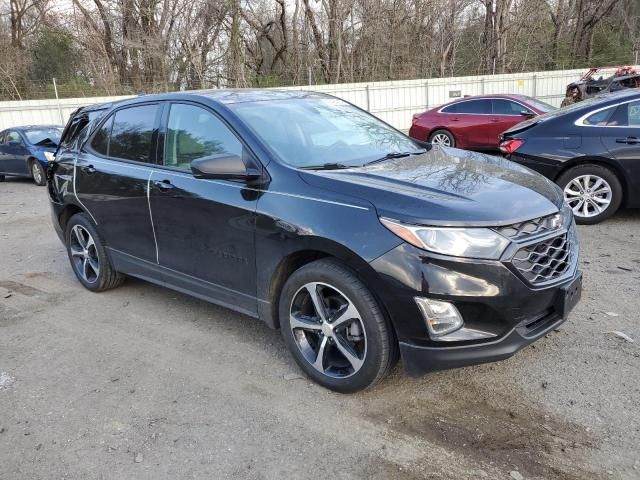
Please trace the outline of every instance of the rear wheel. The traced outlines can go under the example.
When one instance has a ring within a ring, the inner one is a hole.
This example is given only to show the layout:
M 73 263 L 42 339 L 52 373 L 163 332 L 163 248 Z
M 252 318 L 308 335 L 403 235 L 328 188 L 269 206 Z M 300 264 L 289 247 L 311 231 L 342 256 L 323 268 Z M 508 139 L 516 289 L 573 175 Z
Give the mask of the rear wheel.
M 563 190 L 565 203 L 572 208 L 576 222 L 582 224 L 596 224 L 610 217 L 617 211 L 621 204 L 623 195 L 623 190 L 619 179 L 609 168 L 596 164 L 584 164 L 573 167 L 562 174 L 558 179 L 557 183 Z
M 429 137 L 428 141 L 433 144 L 442 145 L 450 147 L 455 147 L 456 142 L 454 137 L 449 131 L 442 129 L 433 132 Z
M 69 220 L 65 232 L 66 245 L 69 259 L 76 276 L 85 288 L 94 291 L 102 291 L 117 287 L 122 283 L 124 277 L 113 268 L 102 241 L 91 220 L 83 213 L 78 213 Z
M 304 266 L 292 274 L 285 284 L 280 297 L 279 312 L 282 335 L 294 359 L 310 378 L 326 388 L 343 393 L 356 392 L 375 384 L 385 376 L 397 357 L 395 353 L 397 348 L 393 331 L 382 311 L 370 292 L 351 271 L 336 261 L 323 259 Z
M 33 180 L 36 185 L 42 186 L 46 184 L 46 177 L 44 169 L 38 160 L 32 159 L 30 163 L 30 167 L 31 175 Z

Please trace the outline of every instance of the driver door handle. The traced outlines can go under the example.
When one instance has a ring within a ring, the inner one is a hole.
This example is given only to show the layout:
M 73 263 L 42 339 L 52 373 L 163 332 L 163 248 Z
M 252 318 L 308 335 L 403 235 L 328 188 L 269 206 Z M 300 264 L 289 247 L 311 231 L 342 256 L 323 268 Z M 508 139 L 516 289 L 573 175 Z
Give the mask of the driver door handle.
M 624 138 L 616 138 L 616 143 L 622 143 L 631 144 L 635 144 L 640 143 L 640 139 L 639 139 L 636 137 L 628 137 Z
M 87 174 L 94 174 L 96 171 L 95 167 L 93 165 L 89 165 L 85 167 L 85 169 Z
M 154 183 L 159 189 L 163 191 L 167 191 L 175 187 L 174 186 L 174 185 L 167 179 L 165 179 L 161 181 L 155 181 Z

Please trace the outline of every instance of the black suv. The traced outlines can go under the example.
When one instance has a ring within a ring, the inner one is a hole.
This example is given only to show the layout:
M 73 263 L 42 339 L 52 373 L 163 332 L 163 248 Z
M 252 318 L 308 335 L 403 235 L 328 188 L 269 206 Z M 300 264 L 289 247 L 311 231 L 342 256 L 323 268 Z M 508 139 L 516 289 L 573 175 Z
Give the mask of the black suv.
M 358 391 L 380 380 L 401 354 L 406 371 L 415 374 L 506 358 L 563 322 L 580 296 L 581 278 L 574 221 L 558 187 L 540 175 L 501 158 L 416 142 L 348 102 L 316 93 L 269 90 L 215 91 L 145 96 L 113 104 L 81 109 L 71 117 L 48 177 L 54 226 L 65 245 L 75 274 L 85 287 L 96 292 L 120 285 L 126 273 L 251 315 L 282 331 L 286 345 L 301 368 L 318 383 L 340 392 Z

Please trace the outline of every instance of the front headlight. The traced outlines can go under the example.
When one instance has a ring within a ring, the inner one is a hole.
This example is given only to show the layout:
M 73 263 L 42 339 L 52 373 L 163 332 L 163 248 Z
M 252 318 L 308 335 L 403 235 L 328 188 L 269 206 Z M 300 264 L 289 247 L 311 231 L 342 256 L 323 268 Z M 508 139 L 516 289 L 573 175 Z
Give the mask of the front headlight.
M 419 248 L 436 253 L 452 256 L 487 259 L 499 259 L 506 248 L 510 243 L 508 239 L 488 228 L 465 228 L 433 227 L 410 225 L 403 224 L 381 216 L 380 220 L 383 225 L 395 234 L 409 243 Z
M 55 155 L 53 152 L 45 151 L 44 154 L 44 156 L 48 163 L 49 162 L 53 162 L 55 159 Z

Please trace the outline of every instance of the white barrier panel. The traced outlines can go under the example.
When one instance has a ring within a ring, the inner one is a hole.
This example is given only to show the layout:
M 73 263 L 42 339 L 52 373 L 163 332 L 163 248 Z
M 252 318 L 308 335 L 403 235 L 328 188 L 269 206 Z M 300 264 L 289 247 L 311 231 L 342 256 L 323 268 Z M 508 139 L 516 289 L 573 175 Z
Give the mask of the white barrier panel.
M 498 94 L 521 94 L 531 96 L 558 107 L 564 96 L 567 84 L 580 78 L 588 69 L 571 70 L 460 77 L 379 82 L 282 87 L 291 90 L 310 90 L 328 93 L 349 101 L 371 112 L 399 129 L 407 130 L 411 123 L 412 115 L 448 102 L 458 97 L 469 95 Z M 131 97 L 105 97 L 19 101 L 0 102 L 0 130 L 13 126 L 35 124 L 64 124 L 72 111 L 81 106 L 130 98 Z M 607 76 L 613 74 L 613 69 L 601 70 L 597 75 Z

